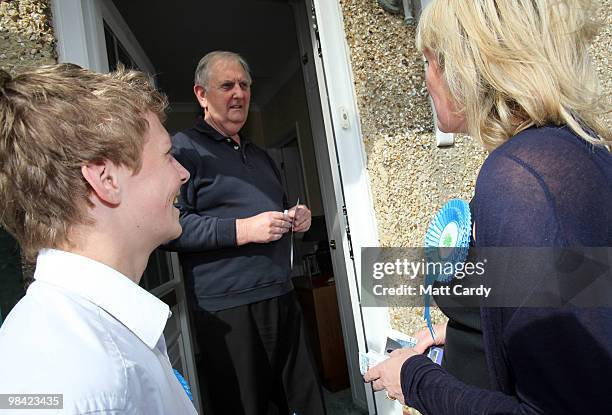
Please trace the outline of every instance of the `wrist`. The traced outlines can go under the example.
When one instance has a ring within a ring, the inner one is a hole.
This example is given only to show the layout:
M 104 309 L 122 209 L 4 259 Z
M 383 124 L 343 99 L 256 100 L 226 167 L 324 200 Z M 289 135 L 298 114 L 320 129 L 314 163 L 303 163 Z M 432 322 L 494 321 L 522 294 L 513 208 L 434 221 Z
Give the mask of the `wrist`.
M 249 228 L 248 219 L 236 219 L 236 242 L 238 246 L 243 245 L 250 243 L 248 230 Z

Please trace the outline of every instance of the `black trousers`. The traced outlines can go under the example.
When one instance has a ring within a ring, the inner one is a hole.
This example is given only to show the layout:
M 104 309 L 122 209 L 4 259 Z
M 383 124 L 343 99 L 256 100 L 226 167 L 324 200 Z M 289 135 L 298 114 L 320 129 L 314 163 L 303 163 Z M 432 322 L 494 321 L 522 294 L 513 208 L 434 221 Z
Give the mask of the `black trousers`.
M 293 291 L 282 296 L 255 303 L 215 312 L 200 310 L 196 312 L 197 339 L 200 350 L 200 385 L 202 392 L 204 415 L 294 415 L 322 415 L 326 414 L 321 390 L 305 335 L 302 313 Z

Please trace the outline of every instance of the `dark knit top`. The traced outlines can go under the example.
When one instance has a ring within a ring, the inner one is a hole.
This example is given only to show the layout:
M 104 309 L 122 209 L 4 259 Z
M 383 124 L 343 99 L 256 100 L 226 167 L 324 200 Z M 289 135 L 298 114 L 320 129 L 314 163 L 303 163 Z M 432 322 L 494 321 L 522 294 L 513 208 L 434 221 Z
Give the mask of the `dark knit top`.
M 482 389 L 463 383 L 423 356 L 410 357 L 403 365 L 401 375 L 402 387 L 407 404 L 426 414 L 588 414 L 612 413 L 612 309 L 566 306 L 554 308 L 515 307 L 481 308 L 481 320 L 488 371 L 493 390 Z M 474 201 L 475 247 L 608 247 L 612 245 L 612 157 L 606 149 L 589 144 L 564 127 L 549 126 L 541 128 L 531 128 L 517 135 L 491 153 L 485 162 L 477 179 Z M 530 276 L 538 279 L 538 264 L 522 264 L 523 282 Z M 519 283 L 510 278 L 506 282 L 509 288 Z

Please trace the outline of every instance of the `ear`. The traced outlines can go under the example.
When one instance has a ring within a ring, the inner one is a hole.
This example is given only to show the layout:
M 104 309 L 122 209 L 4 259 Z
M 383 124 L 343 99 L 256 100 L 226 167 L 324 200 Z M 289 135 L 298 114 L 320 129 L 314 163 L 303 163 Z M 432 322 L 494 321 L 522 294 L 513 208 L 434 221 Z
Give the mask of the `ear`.
M 432 54 L 431 58 L 429 60 L 429 64 L 431 68 L 435 73 L 436 77 L 440 78 L 443 76 L 439 61 L 438 60 L 437 56 L 436 56 Z
M 423 55 L 427 62 L 430 69 L 435 69 L 437 72 L 439 69 L 439 63 L 437 58 L 435 54 L 429 49 L 425 48 L 423 51 Z
M 205 88 L 201 85 L 194 85 L 193 90 L 196 97 L 201 107 L 205 110 L 207 109 L 207 103 L 206 92 Z
M 428 59 L 430 68 L 437 79 L 442 80 L 443 80 L 446 85 L 446 81 L 444 75 L 444 71 L 442 66 L 437 56 L 438 55 L 432 54 L 430 58 Z
M 120 172 L 119 168 L 109 161 L 106 160 L 101 162 L 91 162 L 81 166 L 82 175 L 89 184 L 98 198 L 105 203 L 113 205 L 118 205 L 121 201 L 121 189 L 119 176 Z

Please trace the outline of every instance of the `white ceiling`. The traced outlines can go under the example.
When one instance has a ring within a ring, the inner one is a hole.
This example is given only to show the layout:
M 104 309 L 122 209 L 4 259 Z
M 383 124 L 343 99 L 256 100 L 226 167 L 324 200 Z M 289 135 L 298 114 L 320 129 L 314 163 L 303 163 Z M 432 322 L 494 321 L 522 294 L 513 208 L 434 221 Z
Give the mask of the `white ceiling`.
M 169 97 L 171 102 L 195 102 L 192 91 L 194 70 L 200 58 L 208 52 L 214 50 L 229 50 L 242 54 L 250 65 L 254 82 L 252 100 L 255 105 L 263 106 L 268 97 L 279 87 L 278 83 L 287 79 L 287 73 L 299 68 L 299 56 L 292 8 L 286 0 L 177 0 L 173 2 L 165 0 L 112 0 L 156 69 L 160 86 Z

